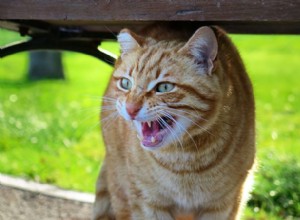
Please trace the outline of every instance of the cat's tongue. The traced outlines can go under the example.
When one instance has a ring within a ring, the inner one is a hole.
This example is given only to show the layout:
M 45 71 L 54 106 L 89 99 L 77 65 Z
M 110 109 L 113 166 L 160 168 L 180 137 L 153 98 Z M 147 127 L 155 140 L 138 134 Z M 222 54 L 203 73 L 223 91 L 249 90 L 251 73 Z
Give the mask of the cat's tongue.
M 153 147 L 160 143 L 163 139 L 163 135 L 159 133 L 160 131 L 160 126 L 158 122 L 159 121 L 153 121 L 149 122 L 142 122 L 142 132 L 143 138 L 142 142 L 144 146 L 149 147 Z

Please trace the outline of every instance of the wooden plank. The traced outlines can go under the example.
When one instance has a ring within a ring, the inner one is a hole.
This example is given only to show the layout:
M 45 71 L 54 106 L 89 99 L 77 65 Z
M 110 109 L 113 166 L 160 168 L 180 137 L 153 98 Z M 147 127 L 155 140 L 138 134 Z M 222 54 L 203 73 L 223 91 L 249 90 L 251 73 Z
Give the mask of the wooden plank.
M 40 0 L 0 0 L 0 19 L 22 19 L 45 20 L 64 20 L 103 21 L 141 21 L 168 20 L 181 21 L 185 20 L 204 21 L 269 21 L 300 22 L 300 0 L 197 0 L 156 0 L 152 1 L 134 0 Z
M 54 20 L 43 21 L 37 20 L 0 20 L 0 28 L 3 28 L 19 32 L 23 35 L 29 35 L 31 36 L 48 33 L 55 30 L 71 30 L 80 33 L 81 37 L 100 39 L 115 39 L 116 34 L 122 29 L 126 27 L 134 31 L 137 31 L 152 23 L 148 21 L 121 21 L 115 22 L 91 21 L 86 21 Z M 208 25 L 218 25 L 230 33 L 259 34 L 300 34 L 300 22 L 284 22 L 280 21 L 276 22 L 254 21 L 239 22 L 231 21 L 213 21 L 215 22 L 207 21 L 177 21 L 172 23 L 180 25 L 193 25 L 194 27 L 198 27 Z

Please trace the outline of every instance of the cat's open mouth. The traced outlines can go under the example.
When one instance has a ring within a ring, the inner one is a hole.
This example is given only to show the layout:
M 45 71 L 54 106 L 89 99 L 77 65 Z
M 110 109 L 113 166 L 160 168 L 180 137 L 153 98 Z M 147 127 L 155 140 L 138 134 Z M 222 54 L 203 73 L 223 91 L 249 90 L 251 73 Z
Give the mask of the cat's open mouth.
M 170 118 L 166 117 L 160 117 L 162 118 L 153 121 L 143 122 L 141 122 L 141 132 L 142 136 L 140 139 L 141 143 L 146 147 L 160 147 L 163 142 L 169 134 L 173 128 L 176 121 L 174 117 Z

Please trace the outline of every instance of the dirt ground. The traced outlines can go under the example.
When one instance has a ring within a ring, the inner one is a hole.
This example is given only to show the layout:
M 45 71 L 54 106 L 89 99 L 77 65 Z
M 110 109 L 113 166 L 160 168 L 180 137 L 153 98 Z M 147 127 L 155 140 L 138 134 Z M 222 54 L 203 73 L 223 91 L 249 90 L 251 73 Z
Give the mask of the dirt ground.
M 0 220 L 86 220 L 91 219 L 92 209 L 92 202 L 81 202 L 77 200 L 66 199 L 43 194 L 39 192 L 35 192 L 0 184 Z

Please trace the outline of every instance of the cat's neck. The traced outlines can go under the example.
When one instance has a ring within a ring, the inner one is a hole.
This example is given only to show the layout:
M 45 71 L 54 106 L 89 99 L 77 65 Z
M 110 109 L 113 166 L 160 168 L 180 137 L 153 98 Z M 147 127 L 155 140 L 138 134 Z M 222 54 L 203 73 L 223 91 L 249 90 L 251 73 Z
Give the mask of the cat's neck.
M 203 171 L 210 168 L 210 167 L 214 166 L 215 161 L 223 155 L 228 153 L 234 149 L 229 149 L 229 144 L 223 144 L 231 141 L 230 140 L 229 137 L 217 137 L 216 132 L 208 131 L 205 133 L 200 135 L 187 138 L 180 144 L 172 144 L 156 151 L 148 152 L 151 157 L 158 163 L 163 164 L 166 168 L 174 171 L 175 172 L 194 172 Z

